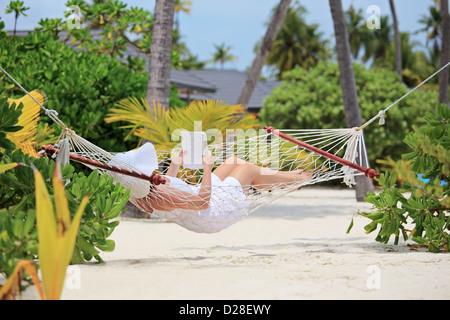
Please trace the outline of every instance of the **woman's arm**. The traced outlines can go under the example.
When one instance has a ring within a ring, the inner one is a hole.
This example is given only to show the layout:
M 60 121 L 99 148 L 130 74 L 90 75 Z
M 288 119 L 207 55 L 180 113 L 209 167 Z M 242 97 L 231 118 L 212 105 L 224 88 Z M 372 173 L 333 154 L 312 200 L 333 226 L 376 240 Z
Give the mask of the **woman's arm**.
M 203 168 L 203 175 L 202 180 L 201 187 L 198 194 L 199 197 L 209 204 L 212 188 L 211 184 L 211 180 L 212 168 L 213 168 L 215 159 L 214 158 L 210 152 L 208 152 L 208 154 L 202 158 Z
M 168 176 L 176 177 L 183 160 L 183 154 L 185 153 L 181 149 L 178 155 L 173 157 L 171 163 L 167 172 L 166 173 L 167 177 Z
M 153 190 L 153 194 L 148 194 L 153 200 L 152 207 L 163 207 L 168 208 L 165 210 L 173 210 L 177 208 L 191 210 L 203 210 L 208 208 L 210 200 L 212 187 L 211 184 L 211 174 L 214 163 L 214 158 L 210 153 L 203 158 L 203 177 L 200 189 L 198 195 L 196 195 L 173 188 L 169 186 L 159 185 Z

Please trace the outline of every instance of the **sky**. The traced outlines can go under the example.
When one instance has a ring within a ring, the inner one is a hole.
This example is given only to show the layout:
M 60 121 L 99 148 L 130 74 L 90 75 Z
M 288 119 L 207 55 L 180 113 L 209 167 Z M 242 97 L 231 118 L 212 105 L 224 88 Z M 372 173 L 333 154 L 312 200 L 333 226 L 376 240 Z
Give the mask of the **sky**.
M 193 54 L 203 61 L 211 59 L 214 51 L 214 45 L 225 45 L 231 47 L 230 52 L 239 60 L 226 63 L 224 68 L 244 71 L 250 67 L 254 57 L 254 46 L 265 34 L 271 11 L 279 2 L 279 0 L 192 0 L 191 10 L 189 14 L 180 13 L 179 17 L 182 40 Z M 33 30 L 40 18 L 63 18 L 66 8 L 64 0 L 22 0 L 31 9 L 27 11 L 28 17 L 19 17 L 17 30 Z M 400 31 L 414 33 L 421 27 L 418 21 L 422 16 L 428 12 L 428 7 L 433 4 L 433 0 L 395 0 Z M 328 0 L 300 0 L 299 3 L 307 9 L 305 17 L 307 23 L 317 23 L 324 39 L 332 41 L 333 25 Z M 367 13 L 368 6 L 375 5 L 379 7 L 381 16 L 391 14 L 388 0 L 341 0 L 345 11 L 351 4 L 356 8 L 361 8 L 367 19 L 371 16 L 372 12 Z M 0 0 L 0 16 L 5 23 L 7 30 L 13 30 L 14 20 L 13 14 L 6 15 L 4 12 L 9 0 Z M 155 0 L 120 0 L 130 6 L 138 6 L 152 12 L 154 11 Z M 414 39 L 424 44 L 427 36 L 423 33 L 414 35 Z M 220 67 L 210 64 L 206 67 Z

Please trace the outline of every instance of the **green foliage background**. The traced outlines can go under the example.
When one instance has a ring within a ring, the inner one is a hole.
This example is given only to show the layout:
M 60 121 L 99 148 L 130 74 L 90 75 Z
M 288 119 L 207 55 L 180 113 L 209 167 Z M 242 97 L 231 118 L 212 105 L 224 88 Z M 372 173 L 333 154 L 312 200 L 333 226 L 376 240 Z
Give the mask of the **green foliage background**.
M 105 54 L 92 54 L 83 50 L 78 51 L 55 39 L 48 33 L 36 31 L 24 37 L 15 37 L 8 45 L 5 37 L 0 37 L 0 65 L 12 75 L 23 87 L 29 91 L 37 89 L 44 93 L 48 99 L 46 107 L 57 111 L 61 120 L 78 134 L 102 148 L 111 152 L 128 150 L 135 147 L 137 143 L 137 138 L 124 142 L 124 132 L 117 129 L 121 124 L 106 124 L 104 119 L 111 108 L 120 100 L 132 96 L 145 98 L 149 73 L 134 71 L 118 60 Z M 18 89 L 4 75 L 0 73 L 0 89 Z M 175 90 L 171 91 L 170 106 L 183 105 Z M 15 94 L 22 96 L 23 92 L 11 91 L 8 96 Z M 52 122 L 47 117 L 42 116 L 42 121 Z
M 263 123 L 279 129 L 293 129 L 298 128 L 305 129 L 346 128 L 344 108 L 342 98 L 342 91 L 340 85 L 338 64 L 319 62 L 316 67 L 306 70 L 299 68 L 284 73 L 281 85 L 273 90 L 272 94 L 265 100 L 263 109 L 260 114 L 260 118 Z M 386 124 L 381 126 L 374 122 L 364 130 L 367 149 L 371 166 L 375 166 L 375 160 L 390 156 L 394 158 L 400 158 L 402 153 L 406 152 L 407 146 L 403 142 L 404 137 L 412 131 L 414 126 L 418 126 L 425 123 L 424 117 L 427 112 L 431 111 L 438 101 L 437 93 L 421 90 L 413 93 L 386 113 Z M 396 73 L 383 69 L 367 69 L 355 63 L 354 68 L 361 114 L 364 122 L 370 119 L 409 91 L 410 89 L 400 82 Z

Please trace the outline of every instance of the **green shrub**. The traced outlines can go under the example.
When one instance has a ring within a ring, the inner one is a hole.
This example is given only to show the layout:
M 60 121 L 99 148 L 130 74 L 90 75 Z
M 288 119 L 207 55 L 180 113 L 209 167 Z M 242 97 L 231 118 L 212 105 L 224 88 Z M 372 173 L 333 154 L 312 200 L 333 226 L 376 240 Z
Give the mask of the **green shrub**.
M 146 91 L 147 73 L 133 73 L 117 60 L 104 55 L 89 54 L 83 51 L 76 51 L 65 44 L 54 39 L 48 34 L 36 32 L 25 37 L 15 37 L 7 46 L 4 42 L 0 42 L 0 65 L 28 90 L 38 89 L 48 96 L 47 108 L 56 110 L 59 114 L 60 119 L 68 126 L 74 129 L 78 134 L 108 150 L 124 150 L 124 148 L 118 149 L 122 144 L 123 138 L 118 134 L 115 126 L 106 125 L 103 120 L 106 114 L 115 102 L 130 95 L 144 96 Z M 16 86 L 8 82 L 7 89 Z
M 57 111 L 61 120 L 81 136 L 108 151 L 124 151 L 135 147 L 137 143 L 137 138 L 124 142 L 123 130 L 117 130 L 120 124 L 108 124 L 104 122 L 105 116 L 116 103 L 122 99 L 132 96 L 139 97 L 145 97 L 147 88 L 148 72 L 135 72 L 131 70 L 124 64 L 105 54 L 95 54 L 76 50 L 53 38 L 51 34 L 37 31 L 24 37 L 15 37 L 7 46 L 6 41 L 0 41 L 0 65 L 12 75 L 26 90 L 38 89 L 47 95 L 48 99 L 46 107 Z M 8 90 L 16 87 L 0 72 L 0 86 L 5 86 Z M 170 101 L 171 105 L 182 104 L 173 88 Z M 42 120 L 52 123 L 50 119 L 43 115 Z
M 281 129 L 297 129 L 346 128 L 338 66 L 334 63 L 319 62 L 317 66 L 307 71 L 301 68 L 297 68 L 284 74 L 282 84 L 273 90 L 272 94 L 265 100 L 263 108 L 260 113 L 261 121 L 268 125 Z M 386 124 L 380 127 L 376 121 L 365 129 L 365 140 L 371 165 L 374 166 L 375 160 L 389 155 L 397 159 L 407 148 L 402 140 L 412 129 L 414 125 L 420 125 L 424 123 L 423 116 L 437 104 L 437 94 L 421 91 L 416 91 L 386 113 Z M 366 69 L 360 65 L 354 65 L 358 96 L 363 122 L 369 120 L 409 91 L 407 87 L 399 82 L 398 76 L 393 72 L 381 69 Z
M 419 245 L 427 247 L 429 252 L 438 252 L 442 250 L 450 252 L 449 242 L 450 238 L 450 189 L 449 185 L 450 171 L 450 109 L 444 104 L 439 106 L 437 112 L 425 116 L 427 123 L 408 135 L 404 141 L 410 147 L 410 152 L 403 155 L 403 160 L 394 161 L 390 160 L 384 162 L 393 169 L 381 175 L 379 181 L 383 192 L 378 193 L 372 192 L 365 200 L 373 205 L 374 212 L 359 212 L 357 213 L 372 220 L 365 228 L 366 232 L 370 233 L 378 229 L 376 240 L 383 243 L 387 243 L 391 236 L 395 236 L 394 244 L 398 243 L 401 234 L 405 241 L 410 238 Z M 400 188 L 396 185 L 399 178 L 402 182 Z M 423 174 L 422 178 L 427 180 L 420 179 L 417 174 Z

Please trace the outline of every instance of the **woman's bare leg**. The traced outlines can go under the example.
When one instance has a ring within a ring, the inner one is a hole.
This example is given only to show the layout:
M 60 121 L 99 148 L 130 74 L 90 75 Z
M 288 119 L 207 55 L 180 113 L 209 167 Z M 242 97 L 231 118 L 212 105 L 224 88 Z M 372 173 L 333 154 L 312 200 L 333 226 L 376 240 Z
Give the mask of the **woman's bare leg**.
M 236 169 L 239 165 L 248 164 L 248 162 L 239 158 L 233 156 L 231 157 L 230 157 L 217 167 L 213 172 L 216 176 L 220 178 L 222 181 L 231 174 L 232 171 Z
M 287 172 L 278 171 L 263 167 L 260 167 L 247 162 L 235 165 L 228 176 L 236 178 L 240 182 L 242 186 L 253 186 L 260 189 L 272 189 L 272 184 L 281 183 L 291 183 L 301 181 L 306 181 L 312 178 L 312 174 L 302 170 Z M 226 172 L 225 167 L 221 172 Z M 228 167 L 227 171 L 231 169 Z

